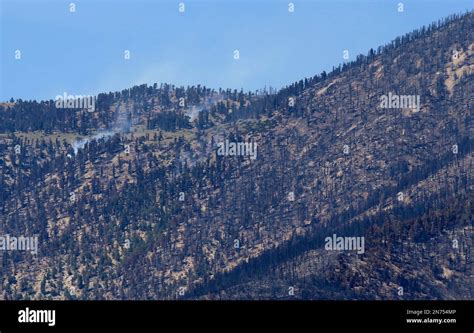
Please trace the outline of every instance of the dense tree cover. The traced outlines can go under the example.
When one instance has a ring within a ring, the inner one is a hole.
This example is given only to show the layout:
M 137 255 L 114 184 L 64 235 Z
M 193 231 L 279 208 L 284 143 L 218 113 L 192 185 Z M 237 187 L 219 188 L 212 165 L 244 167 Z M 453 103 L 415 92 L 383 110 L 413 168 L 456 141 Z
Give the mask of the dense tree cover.
M 174 131 L 179 130 L 185 128 L 190 128 L 192 127 L 187 116 L 177 113 L 165 111 L 165 112 L 156 113 L 157 115 L 147 120 L 147 129 L 153 129 L 158 128 L 167 131 Z

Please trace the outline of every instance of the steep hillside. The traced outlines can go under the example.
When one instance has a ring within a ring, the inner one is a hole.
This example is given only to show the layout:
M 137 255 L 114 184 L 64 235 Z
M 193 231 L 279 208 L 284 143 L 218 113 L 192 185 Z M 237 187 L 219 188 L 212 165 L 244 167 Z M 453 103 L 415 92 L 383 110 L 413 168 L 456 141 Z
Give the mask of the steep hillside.
M 472 261 L 473 232 L 472 204 L 474 53 L 474 14 L 470 12 L 413 32 L 331 71 L 293 84 L 277 92 L 216 91 L 205 87 L 141 86 L 114 93 L 99 95 L 95 112 L 79 109 L 57 110 L 53 101 L 12 101 L 0 107 L 0 235 L 39 235 L 39 253 L 2 252 L 0 296 L 7 299 L 181 299 L 198 298 L 251 299 L 284 298 L 325 299 L 428 299 L 473 298 Z M 365 252 L 326 250 L 324 239 L 335 235 L 365 238 Z M 254 146 L 255 150 L 238 156 L 219 150 L 226 141 Z

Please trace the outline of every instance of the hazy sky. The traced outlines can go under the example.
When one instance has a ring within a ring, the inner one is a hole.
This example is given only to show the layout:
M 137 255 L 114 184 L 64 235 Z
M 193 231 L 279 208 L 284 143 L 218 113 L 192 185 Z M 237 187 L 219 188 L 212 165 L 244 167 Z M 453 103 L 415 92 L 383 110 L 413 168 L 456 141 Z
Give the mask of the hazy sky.
M 235 0 L 179 0 L 175 1 L 161 0 L 106 0 L 48 1 L 0 0 L 1 22 L 0 101 L 11 97 L 27 99 L 52 99 L 59 94 L 91 94 L 119 90 L 143 83 L 165 82 L 180 85 L 202 84 L 214 88 L 232 88 L 252 90 L 270 86 L 277 88 L 336 66 L 343 61 L 343 50 L 349 50 L 350 58 L 391 41 L 395 37 L 454 13 L 461 13 L 474 8 L 473 0 L 327 0 L 323 1 Z M 399 2 L 404 3 L 404 13 L 399 13 L 396 7 Z M 70 1 L 76 4 L 76 13 L 69 12 Z M 131 60 L 124 60 L 124 50 L 130 50 Z M 180 2 L 185 3 L 185 12 L 180 14 L 178 7 Z M 294 13 L 288 11 L 288 2 L 294 2 Z M 21 60 L 15 60 L 15 50 L 21 50 Z M 234 60 L 234 50 L 240 50 L 240 59 Z

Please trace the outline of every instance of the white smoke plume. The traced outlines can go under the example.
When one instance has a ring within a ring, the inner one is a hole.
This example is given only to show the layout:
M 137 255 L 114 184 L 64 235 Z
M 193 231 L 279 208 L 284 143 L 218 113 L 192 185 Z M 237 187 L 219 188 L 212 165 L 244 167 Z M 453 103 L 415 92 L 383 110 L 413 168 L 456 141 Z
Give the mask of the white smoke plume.
M 80 139 L 75 141 L 72 145 L 74 150 L 74 154 L 77 154 L 78 150 L 84 148 L 87 143 L 93 140 L 107 139 L 113 136 L 117 133 L 125 133 L 129 132 L 132 126 L 132 123 L 130 119 L 128 119 L 128 113 L 124 112 L 120 113 L 120 105 L 117 105 L 116 109 L 118 112 L 115 120 L 113 126 L 109 129 L 100 131 L 92 135 Z
M 206 97 L 204 101 L 200 104 L 191 106 L 191 108 L 187 110 L 186 115 L 190 117 L 191 122 L 197 119 L 199 112 L 207 108 L 209 109 L 211 105 L 216 104 L 224 99 L 222 95 L 216 94 L 215 95 L 208 97 Z
M 99 140 L 99 139 L 112 137 L 118 131 L 113 131 L 107 130 L 109 131 L 102 131 L 90 136 L 78 140 L 73 143 L 74 154 L 78 154 L 77 153 L 79 149 L 83 149 L 87 143 L 93 140 Z

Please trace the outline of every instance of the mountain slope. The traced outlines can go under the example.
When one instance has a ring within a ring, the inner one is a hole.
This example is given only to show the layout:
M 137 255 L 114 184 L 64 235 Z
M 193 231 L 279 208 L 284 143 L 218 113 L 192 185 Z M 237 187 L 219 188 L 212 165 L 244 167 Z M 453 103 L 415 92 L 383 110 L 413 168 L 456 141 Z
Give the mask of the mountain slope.
M 1 212 L 0 234 L 39 235 L 40 255 L 3 251 L 1 292 L 3 298 L 73 298 L 87 299 L 290 298 L 393 299 L 472 298 L 472 118 L 474 82 L 474 16 L 472 12 L 414 32 L 335 70 L 293 84 L 276 93 L 262 92 L 215 91 L 204 87 L 143 86 L 99 96 L 97 112 L 70 110 L 59 116 L 52 102 L 18 101 L 2 105 L 0 147 Z M 366 238 L 366 253 L 325 251 L 324 239 L 335 234 Z M 218 155 L 219 142 L 257 143 L 257 157 Z M 382 107 L 383 96 L 419 96 L 419 107 Z M 79 140 L 86 143 L 75 152 Z M 294 287 L 294 295 L 287 294 L 290 287 Z

